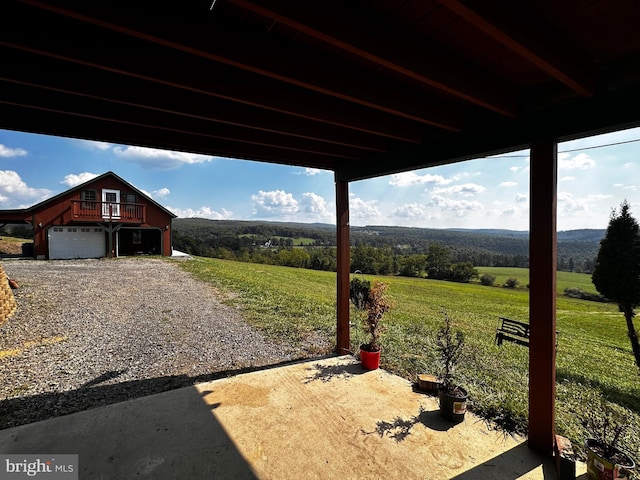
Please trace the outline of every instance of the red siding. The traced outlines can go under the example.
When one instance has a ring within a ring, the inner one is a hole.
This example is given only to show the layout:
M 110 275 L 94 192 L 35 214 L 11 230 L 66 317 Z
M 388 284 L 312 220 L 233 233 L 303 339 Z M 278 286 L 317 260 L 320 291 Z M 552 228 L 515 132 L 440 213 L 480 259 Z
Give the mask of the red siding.
M 48 256 L 47 234 L 49 227 L 64 225 L 81 225 L 72 216 L 72 200 L 81 200 L 81 191 L 86 190 L 96 190 L 97 201 L 101 201 L 102 189 L 120 190 L 121 194 L 128 193 L 137 193 L 136 203 L 146 205 L 146 221 L 135 225 L 141 228 L 152 227 L 159 228 L 162 232 L 162 255 L 171 256 L 171 228 L 172 216 L 142 195 L 124 183 L 113 177 L 97 178 L 94 183 L 88 183 L 78 190 L 73 189 L 67 194 L 62 194 L 53 201 L 44 203 L 29 215 L 32 219 L 34 230 L 34 255 L 39 256 Z

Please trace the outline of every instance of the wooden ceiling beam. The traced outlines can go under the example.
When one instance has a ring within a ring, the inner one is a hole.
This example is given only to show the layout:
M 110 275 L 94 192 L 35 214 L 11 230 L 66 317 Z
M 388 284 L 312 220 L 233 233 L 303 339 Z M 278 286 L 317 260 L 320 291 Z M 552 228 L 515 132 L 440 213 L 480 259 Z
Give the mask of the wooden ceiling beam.
M 178 151 L 230 158 L 277 163 L 287 165 L 334 170 L 338 164 L 352 161 L 313 153 L 305 153 L 264 146 L 225 141 L 218 141 L 214 143 L 210 139 L 173 131 L 171 135 L 161 135 L 156 128 L 122 122 L 113 122 L 93 116 L 70 115 L 45 108 L 33 109 L 0 101 L 0 128 L 42 134 L 101 141 L 111 143 Z
M 46 78 L 47 85 L 27 80 L 36 76 L 23 72 L 18 73 L 12 68 L 11 78 L 0 76 L 0 83 L 20 85 L 34 89 L 60 93 L 81 99 L 96 100 L 111 104 L 145 110 L 158 114 L 169 114 L 200 122 L 209 122 L 212 129 L 219 125 L 245 129 L 262 133 L 292 137 L 304 141 L 319 142 L 366 151 L 381 152 L 388 150 L 389 142 L 384 142 L 378 137 L 362 134 L 315 122 L 292 121 L 290 116 L 273 114 L 266 116 L 259 110 L 251 111 L 238 105 L 226 104 L 213 98 L 208 102 L 198 96 L 197 100 L 174 91 L 163 96 L 163 103 L 154 105 L 146 90 L 133 88 L 130 83 L 127 88 L 118 89 L 117 98 L 107 96 L 103 86 L 106 82 L 101 85 L 82 76 L 81 72 L 70 70 L 50 70 Z
M 355 10 L 349 17 L 344 11 L 350 8 L 347 1 L 338 3 L 324 2 L 322 11 L 310 11 L 306 4 L 298 0 L 286 1 L 277 0 L 257 2 L 250 0 L 226 0 L 238 6 L 261 16 L 272 20 L 313 38 L 432 88 L 508 117 L 515 117 L 517 113 L 517 96 L 509 91 L 507 87 L 479 71 L 453 59 L 450 55 L 439 54 L 436 48 L 424 45 L 418 50 L 406 34 L 397 30 L 386 31 L 384 35 L 362 22 L 358 23 L 358 29 L 354 29 L 348 19 L 359 15 Z M 341 15 L 334 15 L 337 10 Z M 385 28 L 390 29 L 386 23 Z
M 482 0 L 436 0 L 441 4 L 472 25 L 537 67 L 581 96 L 588 97 L 594 95 L 594 82 L 589 70 L 576 61 L 576 56 L 563 52 L 561 47 L 567 47 L 551 40 L 539 26 L 534 29 L 526 19 L 519 19 L 497 8 L 495 3 Z
M 584 99 L 580 102 L 567 102 L 514 121 L 500 121 L 493 125 L 477 124 L 474 128 L 460 134 L 448 134 L 426 141 L 421 145 L 404 146 L 388 153 L 370 156 L 369 161 L 358 164 L 347 163 L 340 166 L 336 172 L 336 181 L 354 181 L 384 175 L 485 157 L 527 148 L 535 142 L 552 139 L 561 142 L 607 133 L 623 129 L 640 127 L 640 94 L 640 80 L 625 87 Z
M 267 85 L 264 81 L 257 83 L 239 73 L 223 72 L 219 75 L 210 67 L 208 73 L 219 80 L 214 82 L 202 77 L 201 70 L 189 71 L 189 65 L 185 65 L 183 71 L 168 71 L 164 66 L 150 62 L 143 64 L 126 62 L 108 45 L 92 45 L 91 51 L 81 52 L 70 45 L 49 43 L 46 50 L 29 46 L 29 33 L 25 31 L 25 39 L 16 44 L 0 40 L 0 47 L 16 50 L 23 54 L 46 57 L 67 64 L 72 64 L 132 78 L 149 84 L 149 88 L 159 85 L 201 95 L 214 97 L 247 106 L 318 122 L 404 142 L 419 143 L 423 131 L 413 122 L 400 118 L 396 118 L 358 106 L 320 96 L 314 97 L 278 83 Z M 140 58 L 145 58 L 141 52 Z
M 144 18 L 137 21 L 133 15 L 123 16 L 106 7 L 104 12 L 90 14 L 57 6 L 37 0 L 21 0 L 26 4 L 60 15 L 188 54 L 282 82 L 401 118 L 450 131 L 460 131 L 463 127 L 463 120 L 450 108 L 438 101 L 428 100 L 416 92 L 409 92 L 405 89 L 390 91 L 385 83 L 377 80 L 375 75 L 365 75 L 366 83 L 362 81 L 362 75 L 347 64 L 340 64 L 328 59 L 318 63 L 318 58 L 310 59 L 306 53 L 263 36 L 254 36 L 249 32 L 217 24 L 207 31 L 206 44 L 185 38 L 172 38 L 172 30 L 164 28 L 154 33 L 153 23 Z M 99 9 L 94 3 L 90 9 Z
M 14 84 L 0 83 L 0 103 L 37 111 L 47 111 L 65 115 L 157 130 L 159 136 L 176 133 L 187 136 L 201 137 L 215 141 L 243 143 L 275 149 L 289 150 L 303 154 L 310 154 L 347 159 L 358 159 L 362 154 L 361 150 L 301 139 L 293 141 L 282 136 L 260 132 L 248 132 L 242 129 L 221 125 L 212 127 L 201 122 L 185 119 L 177 122 L 174 115 L 158 113 L 152 116 L 138 109 L 86 98 L 79 99 L 61 93 L 43 92 Z

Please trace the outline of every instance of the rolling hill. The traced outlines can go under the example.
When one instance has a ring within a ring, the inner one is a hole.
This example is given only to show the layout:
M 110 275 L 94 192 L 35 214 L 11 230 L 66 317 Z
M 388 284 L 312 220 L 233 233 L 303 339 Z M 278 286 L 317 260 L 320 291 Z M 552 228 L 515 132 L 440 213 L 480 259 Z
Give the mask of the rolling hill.
M 443 245 L 451 250 L 454 261 L 468 261 L 502 256 L 516 259 L 515 263 L 527 262 L 529 247 L 528 232 L 496 229 L 438 229 L 390 226 L 351 227 L 351 245 L 362 244 L 379 248 L 390 248 L 394 253 L 403 255 L 424 254 L 432 243 Z M 202 242 L 212 247 L 223 245 L 227 247 L 237 244 L 240 236 L 246 240 L 241 245 L 263 245 L 273 239 L 278 239 L 273 245 L 335 246 L 335 226 L 330 224 L 255 221 L 213 220 L 196 218 L 180 219 L 174 219 L 173 228 L 179 238 L 188 238 L 196 242 Z M 560 269 L 589 271 L 592 267 L 605 230 L 585 229 L 558 232 L 558 260 Z M 288 244 L 282 239 L 291 239 Z M 298 239 L 295 244 L 292 239 Z

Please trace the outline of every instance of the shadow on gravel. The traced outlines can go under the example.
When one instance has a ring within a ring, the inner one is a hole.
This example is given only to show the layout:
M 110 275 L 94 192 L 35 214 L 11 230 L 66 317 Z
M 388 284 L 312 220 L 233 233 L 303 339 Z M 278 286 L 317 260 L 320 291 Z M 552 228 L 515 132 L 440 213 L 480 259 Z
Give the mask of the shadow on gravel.
M 104 373 L 75 390 L 60 392 L 45 393 L 36 395 L 6 399 L 0 401 L 0 430 L 69 414 L 93 408 L 138 398 L 171 390 L 256 371 L 260 371 L 333 356 L 333 355 L 314 358 L 302 358 L 259 367 L 246 367 L 237 369 L 214 372 L 207 374 L 194 376 L 182 375 L 175 375 L 104 385 L 98 384 L 115 379 L 125 371 L 113 371 Z

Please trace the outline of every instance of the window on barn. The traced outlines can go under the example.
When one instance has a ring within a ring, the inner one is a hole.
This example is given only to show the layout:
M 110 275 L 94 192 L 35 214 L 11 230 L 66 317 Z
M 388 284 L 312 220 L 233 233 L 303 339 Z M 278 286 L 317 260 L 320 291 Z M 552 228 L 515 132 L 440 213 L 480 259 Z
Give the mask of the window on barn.
M 133 204 L 137 203 L 137 195 L 134 193 L 124 193 L 122 196 L 123 200 L 121 201 L 125 204 L 124 207 L 124 212 L 125 216 L 132 218 L 136 217 L 138 212 L 136 210 L 137 207 Z M 132 205 L 125 205 L 130 204 Z
M 82 209 L 89 210 L 97 210 L 97 205 L 96 201 L 97 199 L 97 190 L 83 190 L 81 193 L 81 199 L 83 202 Z
M 137 203 L 137 195 L 134 193 L 127 193 L 123 194 L 123 203 Z

